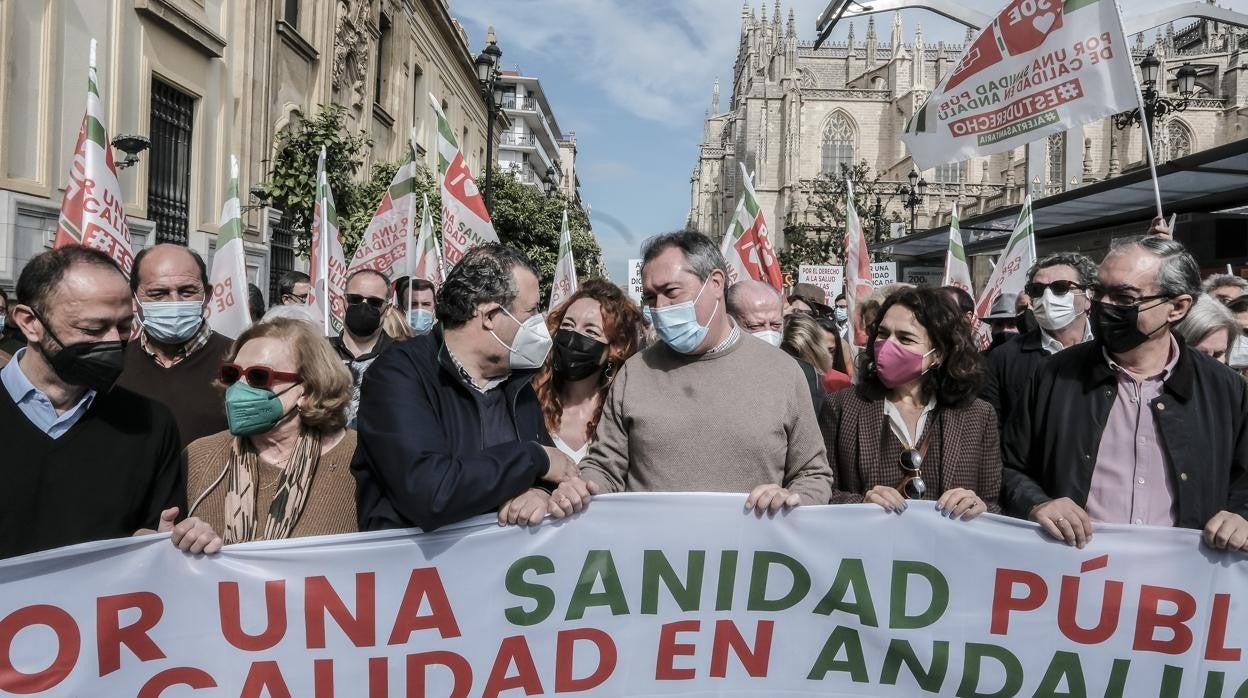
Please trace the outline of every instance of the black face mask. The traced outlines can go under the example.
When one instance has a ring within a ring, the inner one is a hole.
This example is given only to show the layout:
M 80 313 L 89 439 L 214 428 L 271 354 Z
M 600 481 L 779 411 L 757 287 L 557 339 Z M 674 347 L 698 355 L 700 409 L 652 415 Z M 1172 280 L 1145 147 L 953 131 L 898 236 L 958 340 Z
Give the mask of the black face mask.
M 344 319 L 347 330 L 357 337 L 368 337 L 377 331 L 381 322 L 381 310 L 374 308 L 366 303 L 360 303 L 347 306 Z
M 109 392 L 123 372 L 125 341 L 82 342 L 66 345 L 56 337 L 47 321 L 40 316 L 36 315 L 51 339 L 62 348 L 58 351 L 51 354 L 40 346 L 57 376 L 62 380 L 72 385 L 81 386 L 100 392 Z
M 1091 314 L 1096 338 L 1102 342 L 1110 354 L 1121 354 L 1131 351 L 1146 341 L 1155 333 L 1168 326 L 1168 321 L 1149 333 L 1142 332 L 1138 327 L 1139 307 L 1118 306 L 1095 301 L 1091 301 Z
M 571 330 L 562 329 L 557 331 L 553 339 L 552 369 L 557 376 L 566 381 L 578 381 L 589 377 L 600 371 L 608 347 L 605 343 Z
M 1016 326 L 1020 334 L 1027 334 L 1039 328 L 1038 322 L 1036 320 L 1032 310 L 1030 308 L 1026 308 L 1016 315 Z

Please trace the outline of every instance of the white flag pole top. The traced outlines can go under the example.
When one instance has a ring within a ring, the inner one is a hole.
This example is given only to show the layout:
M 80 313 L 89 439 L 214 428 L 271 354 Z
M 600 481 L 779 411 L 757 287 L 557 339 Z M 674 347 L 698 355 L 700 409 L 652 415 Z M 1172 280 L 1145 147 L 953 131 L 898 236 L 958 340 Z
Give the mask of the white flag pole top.
M 327 177 L 325 173 L 326 159 L 326 148 L 322 145 L 319 155 L 317 178 L 317 199 L 321 206 L 321 216 L 320 255 L 318 261 L 318 272 L 320 276 L 322 295 L 323 331 L 325 336 L 329 337 L 331 332 L 330 319 L 329 272 L 328 256 L 329 250 L 327 227 L 324 222 L 327 213 L 325 209 L 326 203 L 322 201 L 322 195 L 321 184 L 323 179 L 327 181 Z
M 1146 108 L 1144 102 L 1138 75 L 1133 65 L 1131 71 L 1132 83 L 1138 105 L 1140 122 L 1140 128 L 1143 134 L 1143 141 L 1155 195 L 1156 214 L 1158 218 L 1164 219 L 1164 215 L 1153 149 L 1152 136 L 1145 120 Z M 1120 30 L 1120 34 L 1125 33 L 1122 29 L 1120 4 L 1115 0 L 1115 5 L 1117 12 Z
M 97 66 L 96 61 L 96 56 L 97 40 L 93 38 L 90 40 L 89 55 L 89 67 L 94 68 Z

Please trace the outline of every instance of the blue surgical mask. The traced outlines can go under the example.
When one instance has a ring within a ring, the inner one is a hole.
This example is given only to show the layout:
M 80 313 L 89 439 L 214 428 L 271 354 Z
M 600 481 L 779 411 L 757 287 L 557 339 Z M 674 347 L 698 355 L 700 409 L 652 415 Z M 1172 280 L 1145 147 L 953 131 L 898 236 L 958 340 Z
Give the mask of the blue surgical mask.
M 709 324 L 703 326 L 697 321 L 696 304 L 709 281 L 709 276 L 693 300 L 660 308 L 647 306 L 643 307 L 645 317 L 654 327 L 660 339 L 677 353 L 688 354 L 695 350 L 704 340 L 710 329 Z M 711 316 L 713 318 L 718 309 L 718 300 Z
M 430 331 L 434 323 L 434 313 L 426 309 L 412 309 L 408 315 L 408 320 L 410 328 L 417 334 L 424 334 Z
M 180 344 L 195 336 L 203 322 L 203 300 L 192 301 L 154 302 L 141 303 L 143 328 L 152 339 L 165 344 Z
M 834 312 L 836 321 L 841 324 L 844 324 L 848 319 L 848 313 L 847 308 L 837 307 Z

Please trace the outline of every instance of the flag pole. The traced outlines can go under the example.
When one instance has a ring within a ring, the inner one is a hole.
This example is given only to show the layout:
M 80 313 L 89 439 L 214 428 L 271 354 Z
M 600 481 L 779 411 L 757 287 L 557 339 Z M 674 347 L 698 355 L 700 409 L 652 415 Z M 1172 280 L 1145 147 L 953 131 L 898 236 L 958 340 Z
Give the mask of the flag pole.
M 317 177 L 317 192 L 318 206 L 321 210 L 320 235 L 318 268 L 322 289 L 321 303 L 323 314 L 323 330 L 326 337 L 330 336 L 330 300 L 328 281 L 328 251 L 329 253 L 327 222 L 327 203 L 324 199 L 324 193 L 321 189 L 322 179 L 324 177 L 327 188 L 326 159 L 326 148 L 322 145 L 320 155 L 320 170 Z
M 1146 116 L 1147 111 L 1144 102 L 1139 77 L 1133 64 L 1131 74 L 1139 112 L 1140 125 L 1143 136 L 1143 143 L 1153 185 L 1155 198 L 1156 214 L 1158 218 L 1164 219 L 1164 215 L 1156 166 L 1153 150 L 1152 137 Z M 1115 6 L 1120 25 L 1120 34 L 1125 38 L 1126 34 L 1122 22 L 1121 6 L 1119 0 L 1115 0 Z

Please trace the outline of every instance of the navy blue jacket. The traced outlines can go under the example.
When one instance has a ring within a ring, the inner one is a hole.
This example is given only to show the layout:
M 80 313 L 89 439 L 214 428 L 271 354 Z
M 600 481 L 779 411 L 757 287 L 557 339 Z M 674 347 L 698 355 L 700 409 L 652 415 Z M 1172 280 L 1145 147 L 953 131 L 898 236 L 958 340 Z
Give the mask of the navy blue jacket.
M 482 421 L 472 389 L 464 384 L 446 348 L 440 326 L 430 333 L 393 345 L 377 358 L 365 375 L 358 415 L 358 444 L 351 467 L 357 483 L 357 512 L 361 531 L 415 526 L 430 530 L 494 510 L 538 482 L 550 466 L 543 445 L 552 445 L 537 397 L 530 383 L 535 371 L 513 372 L 502 387 L 519 439 L 485 448 Z

